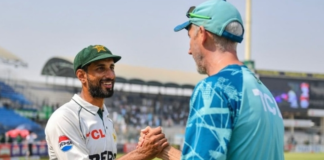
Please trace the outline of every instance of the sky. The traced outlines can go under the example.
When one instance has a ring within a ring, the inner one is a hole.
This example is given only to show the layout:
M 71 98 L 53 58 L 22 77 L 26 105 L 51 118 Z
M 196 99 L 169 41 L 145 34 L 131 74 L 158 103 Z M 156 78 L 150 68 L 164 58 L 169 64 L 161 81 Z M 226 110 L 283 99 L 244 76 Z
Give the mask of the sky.
M 187 21 L 185 14 L 190 6 L 196 6 L 205 0 L 93 0 L 55 0 L 50 1 L 38 0 L 1 0 L 0 5 L 0 47 L 4 48 L 19 57 L 28 64 L 28 68 L 17 68 L 0 63 L 0 76 L 37 81 L 45 79 L 40 75 L 43 65 L 51 58 L 57 56 L 73 57 L 81 50 L 90 45 L 101 44 L 109 48 L 113 54 L 121 55 L 122 59 L 119 63 L 156 68 L 196 72 L 196 68 L 193 58 L 188 55 L 189 41 L 186 31 L 174 32 L 173 28 L 177 25 Z M 324 0 L 273 0 L 269 1 L 259 0 L 252 2 L 252 30 L 251 53 L 257 69 L 303 72 L 316 73 L 324 73 L 323 55 L 324 19 Z M 245 23 L 245 0 L 227 0 L 239 9 Z M 244 60 L 245 42 L 238 45 L 238 56 L 240 60 Z

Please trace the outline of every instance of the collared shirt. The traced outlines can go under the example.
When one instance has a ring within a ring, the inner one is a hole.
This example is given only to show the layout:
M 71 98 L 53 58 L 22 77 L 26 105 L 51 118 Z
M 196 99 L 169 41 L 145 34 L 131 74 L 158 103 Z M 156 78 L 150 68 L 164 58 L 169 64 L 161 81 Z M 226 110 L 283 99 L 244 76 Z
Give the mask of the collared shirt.
M 77 94 L 75 94 L 72 99 L 54 112 L 48 121 L 45 129 L 46 139 L 48 147 L 49 156 L 51 160 L 59 159 L 60 160 L 70 160 L 74 159 L 83 160 L 112 160 L 116 158 L 117 150 L 117 140 L 115 130 L 114 131 L 112 120 L 108 118 L 109 113 L 104 105 L 101 118 L 98 113 L 99 107 L 91 104 L 84 100 Z
M 182 155 L 182 160 L 208 160 L 212 159 L 223 160 L 284 160 L 284 128 L 282 116 L 274 98 L 271 93 L 263 83 L 258 79 L 245 66 L 233 65 L 229 65 L 216 74 L 208 77 L 198 83 L 193 92 L 190 102 L 190 112 L 186 126 L 185 139 Z

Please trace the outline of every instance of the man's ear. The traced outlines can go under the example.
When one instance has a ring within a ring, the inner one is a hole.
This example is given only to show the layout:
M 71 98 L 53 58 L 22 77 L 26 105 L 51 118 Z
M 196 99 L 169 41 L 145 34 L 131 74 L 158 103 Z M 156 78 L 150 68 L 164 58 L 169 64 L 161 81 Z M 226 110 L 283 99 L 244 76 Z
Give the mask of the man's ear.
M 76 72 L 76 77 L 80 80 L 82 84 L 86 83 L 87 77 L 86 72 L 84 70 L 80 69 L 79 68 Z
M 199 32 L 198 30 L 200 37 L 201 35 L 200 39 L 201 37 L 202 43 L 205 43 L 207 41 L 208 37 L 208 33 L 203 26 L 200 26 L 199 28 Z

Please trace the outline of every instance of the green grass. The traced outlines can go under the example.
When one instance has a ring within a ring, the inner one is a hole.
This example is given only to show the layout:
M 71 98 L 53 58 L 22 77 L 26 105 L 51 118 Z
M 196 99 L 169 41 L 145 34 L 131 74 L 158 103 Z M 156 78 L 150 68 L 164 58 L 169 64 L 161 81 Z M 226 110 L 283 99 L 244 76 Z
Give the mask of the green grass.
M 285 153 L 285 160 L 324 160 L 324 153 Z M 118 154 L 117 157 L 119 157 L 123 155 L 124 154 Z M 160 160 L 159 158 L 155 158 L 154 160 Z
M 117 158 L 121 157 L 123 154 L 117 154 Z M 156 159 L 152 159 L 155 160 L 162 160 L 159 158 L 154 158 Z
M 324 160 L 324 153 L 285 153 L 285 160 Z
M 285 153 L 285 160 L 324 160 L 324 153 Z M 119 154 L 118 153 L 117 158 L 123 155 L 124 154 Z M 161 160 L 157 158 L 156 158 L 153 160 Z M 47 159 L 40 159 L 43 160 L 49 160 Z

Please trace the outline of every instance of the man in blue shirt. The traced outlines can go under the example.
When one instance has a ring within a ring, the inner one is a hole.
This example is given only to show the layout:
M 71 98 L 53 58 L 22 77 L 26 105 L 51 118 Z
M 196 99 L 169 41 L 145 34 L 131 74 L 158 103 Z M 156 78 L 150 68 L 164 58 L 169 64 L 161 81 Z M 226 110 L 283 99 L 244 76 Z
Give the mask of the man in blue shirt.
M 170 147 L 164 150 L 159 156 L 161 159 L 206 160 L 214 159 L 221 160 L 284 160 L 284 129 L 282 117 L 277 105 L 271 93 L 263 83 L 247 68 L 238 60 L 237 53 L 237 43 L 241 43 L 243 39 L 244 31 L 243 23 L 240 14 L 236 8 L 228 2 L 221 0 L 209 0 L 196 7 L 191 7 L 187 13 L 188 21 L 176 27 L 174 30 L 179 31 L 187 28 L 190 39 L 190 48 L 188 53 L 193 56 L 199 73 L 208 75 L 208 77 L 200 81 L 196 86 L 191 97 L 190 104 L 190 112 L 187 123 L 185 135 L 185 140 L 182 152 Z M 146 128 L 142 135 L 150 131 L 150 128 Z M 140 140 L 145 142 L 145 137 Z

